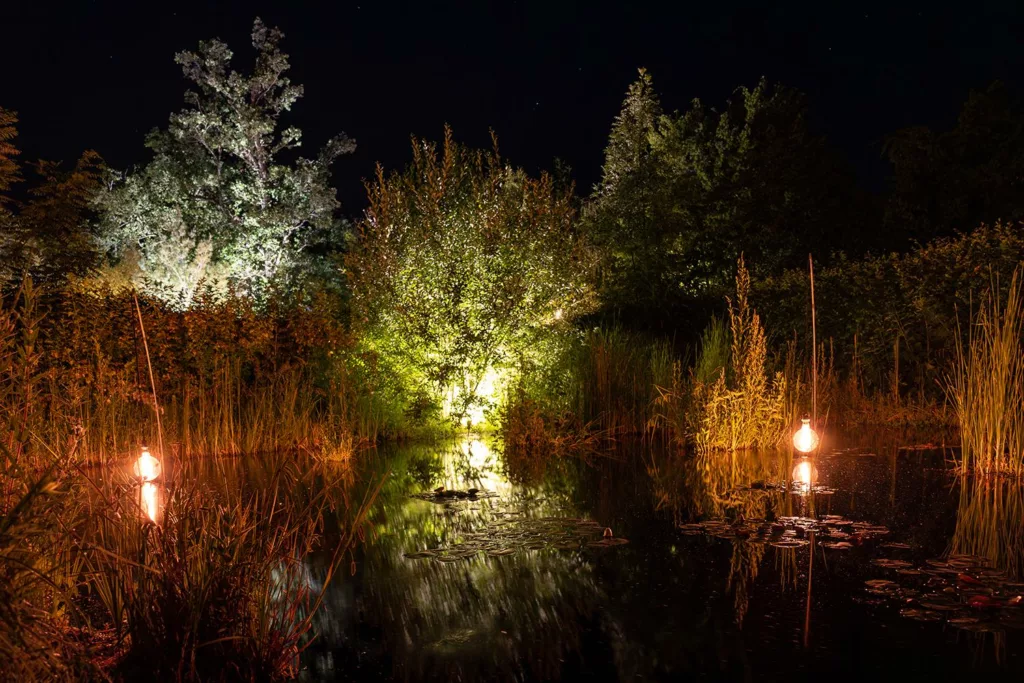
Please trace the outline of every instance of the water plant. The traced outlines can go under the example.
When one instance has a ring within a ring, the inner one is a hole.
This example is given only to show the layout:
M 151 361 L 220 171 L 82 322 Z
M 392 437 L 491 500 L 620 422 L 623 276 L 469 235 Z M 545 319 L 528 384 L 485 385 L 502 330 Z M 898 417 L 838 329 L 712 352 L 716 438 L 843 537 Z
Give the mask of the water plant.
M 963 471 L 972 471 L 984 474 L 1006 473 L 1018 476 L 1024 473 L 1024 352 L 1021 335 L 1024 330 L 1024 304 L 1019 270 L 1014 272 L 1005 299 L 999 295 L 998 283 L 994 281 L 971 320 L 966 343 L 958 337 L 954 364 L 946 383 L 947 394 L 960 428 L 962 449 L 960 465 Z
M 103 622 L 113 635 L 112 662 L 124 676 L 148 675 L 179 680 L 206 680 L 228 671 L 243 681 L 293 679 L 325 587 L 353 544 L 373 496 L 351 504 L 340 494 L 346 484 L 322 470 L 289 458 L 267 474 L 266 481 L 243 484 L 237 471 L 187 462 L 175 477 L 182 484 L 167 488 L 157 525 L 139 511 L 136 488 L 117 476 L 95 484 L 98 492 L 73 535 L 87 566 L 86 588 L 105 609 Z M 347 525 L 335 531 L 326 576 L 315 582 L 307 574 L 303 558 L 323 546 L 323 516 L 340 508 L 351 516 Z

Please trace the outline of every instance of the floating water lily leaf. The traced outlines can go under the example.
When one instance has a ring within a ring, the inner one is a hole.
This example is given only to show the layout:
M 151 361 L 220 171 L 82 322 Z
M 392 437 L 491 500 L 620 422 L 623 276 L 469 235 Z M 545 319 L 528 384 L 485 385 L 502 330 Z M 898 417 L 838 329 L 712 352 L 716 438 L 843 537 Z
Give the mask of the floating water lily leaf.
M 925 609 L 909 608 L 901 610 L 900 614 L 904 617 L 920 621 L 937 621 L 941 619 L 941 615 L 937 612 Z
M 907 568 L 913 567 L 911 563 L 906 561 L 884 558 L 873 559 L 871 563 L 884 568 L 896 569 Z
M 962 625 L 978 623 L 981 620 L 977 617 L 967 616 L 962 616 L 958 617 L 952 617 L 948 619 L 948 623 L 955 625 Z
M 854 547 L 851 543 L 843 541 L 836 542 L 824 542 L 820 545 L 825 548 L 837 550 L 846 550 L 850 549 Z
M 419 552 L 407 553 L 403 556 L 410 559 L 418 559 L 431 558 L 435 556 L 435 553 L 428 551 L 421 551 Z
M 959 609 L 960 605 L 956 603 L 947 602 L 923 601 L 923 599 L 920 603 L 922 607 L 932 610 L 939 611 L 955 611 Z

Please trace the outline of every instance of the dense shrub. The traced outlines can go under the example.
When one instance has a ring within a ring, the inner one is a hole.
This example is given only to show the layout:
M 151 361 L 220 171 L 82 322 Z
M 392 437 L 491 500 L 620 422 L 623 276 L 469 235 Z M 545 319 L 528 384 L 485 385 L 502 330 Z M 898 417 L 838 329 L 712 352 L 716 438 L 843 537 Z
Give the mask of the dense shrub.
M 876 255 L 859 260 L 845 259 L 815 273 L 818 339 L 829 343 L 838 373 L 852 378 L 866 393 L 889 396 L 895 402 L 912 399 L 920 403 L 943 399 L 941 380 L 953 361 L 960 320 L 966 320 L 993 281 L 1004 295 L 1014 270 L 1024 257 L 1024 232 L 1020 226 L 999 223 L 950 238 L 937 239 L 906 254 Z M 752 298 L 763 315 L 776 346 L 795 336 L 802 358 L 810 359 L 810 311 L 809 282 L 806 270 L 794 270 L 755 283 Z

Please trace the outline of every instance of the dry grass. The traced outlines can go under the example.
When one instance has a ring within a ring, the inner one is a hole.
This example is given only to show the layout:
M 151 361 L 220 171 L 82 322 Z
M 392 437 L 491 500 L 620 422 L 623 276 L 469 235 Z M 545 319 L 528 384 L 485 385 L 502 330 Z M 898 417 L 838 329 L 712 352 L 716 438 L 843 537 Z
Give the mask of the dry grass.
M 307 643 L 313 618 L 331 577 L 356 539 L 374 492 L 352 507 L 339 493 L 348 487 L 308 461 L 298 464 L 290 457 L 259 483 L 240 481 L 237 473 L 189 464 L 176 474 L 177 483 L 168 485 L 157 525 L 144 518 L 137 504 L 138 487 L 122 476 L 96 483 L 96 494 L 73 538 L 86 563 L 86 587 L 103 608 L 102 622 L 114 635 L 109 664 L 129 678 L 140 675 L 179 680 L 235 679 L 240 680 L 285 680 L 298 674 L 298 656 Z M 346 519 L 340 538 L 331 538 L 333 555 L 325 581 L 317 587 L 308 576 L 302 559 L 323 546 L 324 515 L 338 515 Z
M 659 386 L 658 404 L 660 421 L 669 427 L 678 439 L 692 442 L 702 451 L 720 450 L 731 451 L 753 448 L 769 448 L 777 446 L 783 438 L 790 423 L 787 407 L 786 377 L 780 372 L 769 380 L 766 368 L 768 345 L 759 316 L 749 305 L 748 298 L 750 283 L 749 276 L 741 258 L 736 279 L 736 299 L 729 301 L 729 353 L 722 352 L 727 337 L 714 322 L 703 337 L 699 358 L 688 387 L 683 384 L 679 365 L 675 370 L 671 387 Z M 724 366 L 721 359 L 726 357 L 728 361 Z
M 326 583 L 309 581 L 302 560 L 329 535 L 333 554 L 328 579 L 354 541 L 374 492 L 360 502 L 347 500 L 350 478 L 337 482 L 321 461 L 345 459 L 359 443 L 358 418 L 344 363 L 330 352 L 347 349 L 314 306 L 258 313 L 232 301 L 205 310 L 176 313 L 142 301 L 164 427 L 165 463 L 175 462 L 158 525 L 142 518 L 138 487 L 122 470 L 143 439 L 156 443 L 154 406 L 129 297 L 69 296 L 46 302 L 47 318 L 39 295 L 28 280 L 6 305 L 0 304 L 0 659 L 0 680 L 80 680 L 111 675 L 180 680 L 275 680 L 293 677 Z M 250 470 L 269 473 L 258 482 L 238 479 L 199 454 L 254 453 L 262 451 Z

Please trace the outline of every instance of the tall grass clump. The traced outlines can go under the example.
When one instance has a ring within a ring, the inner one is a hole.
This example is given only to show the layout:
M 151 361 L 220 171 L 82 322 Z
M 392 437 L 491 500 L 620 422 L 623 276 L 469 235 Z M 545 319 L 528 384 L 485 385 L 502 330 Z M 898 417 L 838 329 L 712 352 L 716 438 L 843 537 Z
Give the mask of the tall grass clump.
M 569 359 L 572 388 L 569 405 L 573 413 L 581 423 L 592 425 L 611 434 L 640 434 L 646 430 L 652 415 L 652 404 L 657 395 L 655 387 L 671 379 L 675 357 L 670 343 L 663 340 L 652 341 L 636 333 L 613 327 L 595 329 L 587 332 Z
M 75 516 L 75 485 L 68 473 L 67 462 L 35 441 L 31 432 L 36 406 L 40 355 L 37 342 L 39 315 L 35 307 L 31 283 L 26 281 L 15 297 L 23 302 L 20 307 L 0 306 L 0 681 L 78 680 L 97 673 L 72 622 L 77 615 L 72 601 L 76 572 L 67 531 Z M 67 444 L 72 452 L 77 444 Z
M 1021 337 L 1024 320 L 1024 301 L 1021 296 L 1020 269 L 1013 274 L 1005 300 L 1001 300 L 995 282 L 971 321 L 967 341 L 958 338 L 952 372 L 946 381 L 947 394 L 960 427 L 962 448 L 961 465 L 962 470 L 987 474 L 1000 473 L 1018 476 L 1024 473 L 1024 351 Z
M 288 300 L 271 298 L 258 307 L 245 297 L 197 297 L 194 308 L 182 312 L 154 300 L 140 299 L 138 311 L 130 292 L 67 289 L 40 295 L 28 281 L 1 306 L 0 353 L 19 382 L 0 394 L 0 410 L 8 411 L 19 433 L 31 433 L 56 450 L 73 438 L 78 444 L 78 458 L 100 464 L 121 458 L 141 441 L 157 444 L 157 409 L 168 452 L 179 456 L 251 453 L 279 449 L 311 451 L 337 460 L 397 429 L 402 416 L 389 406 L 398 400 L 389 375 L 361 352 L 344 326 L 339 302 L 326 292 Z M 144 325 L 151 358 L 144 353 L 140 319 Z M 154 403 L 149 371 L 150 359 L 159 407 Z
M 626 435 L 644 435 L 650 427 L 657 385 L 671 380 L 675 357 L 671 344 L 664 340 L 652 340 L 642 335 L 609 326 L 578 333 L 567 333 L 549 342 L 529 363 L 523 363 L 512 374 L 513 379 L 496 411 L 497 424 L 506 448 L 517 453 L 557 453 L 594 447 L 598 441 Z
M 309 640 L 312 619 L 328 582 L 354 541 L 370 499 L 364 500 L 339 538 L 331 538 L 333 556 L 324 582 L 313 582 L 302 560 L 323 545 L 324 514 L 348 502 L 336 500 L 335 492 L 344 488 L 336 482 L 316 482 L 312 471 L 289 460 L 273 471 L 269 480 L 249 491 L 235 478 L 189 464 L 177 477 L 182 486 L 168 486 L 156 524 L 139 512 L 137 487 L 117 476 L 96 485 L 100 492 L 74 536 L 87 564 L 86 587 L 104 609 L 104 623 L 115 644 L 110 657 L 113 668 L 125 676 L 194 681 L 228 678 L 234 680 L 285 680 L 298 675 L 298 656 Z
M 741 256 L 738 265 L 735 299 L 728 298 L 728 335 L 722 322 L 713 320 L 702 336 L 698 357 L 687 384 L 678 370 L 674 373 L 673 384 L 661 386 L 658 401 L 660 419 L 671 429 L 677 440 L 692 442 L 702 451 L 776 447 L 781 442 L 789 422 L 785 375 L 778 373 L 770 380 L 767 369 L 768 348 L 765 332 L 758 315 L 749 304 L 750 277 Z

